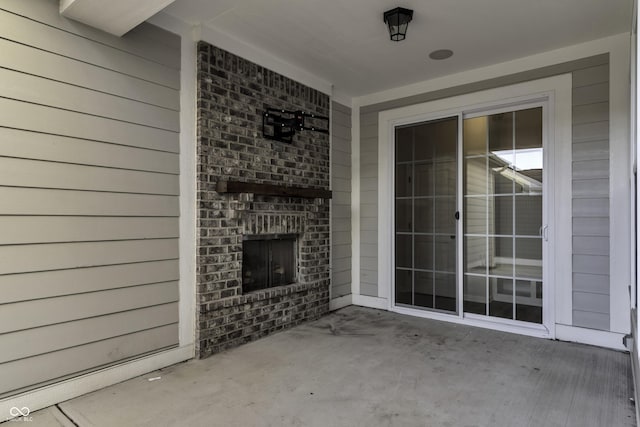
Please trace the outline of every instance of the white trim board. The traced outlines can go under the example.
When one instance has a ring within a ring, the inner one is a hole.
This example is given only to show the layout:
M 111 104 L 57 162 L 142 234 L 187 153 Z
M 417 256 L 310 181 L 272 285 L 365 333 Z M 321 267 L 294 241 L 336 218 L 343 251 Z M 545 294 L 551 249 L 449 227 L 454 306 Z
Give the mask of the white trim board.
M 360 191 L 361 187 L 360 178 L 360 106 L 356 104 L 352 106 L 351 115 L 352 130 L 351 149 L 351 234 L 351 243 L 352 277 L 351 290 L 354 297 L 360 294 L 360 283 L 361 253 L 360 246 L 361 242 L 360 233 L 360 224 L 361 208 L 360 204 L 361 196 Z
M 624 334 L 606 331 L 602 331 L 565 325 L 557 324 L 556 327 L 556 338 L 557 340 L 581 343 L 628 352 L 628 350 L 623 344 Z
M 388 310 L 388 300 L 385 298 L 374 297 L 362 295 L 353 295 L 353 305 L 361 306 L 366 307 L 384 310 Z
M 182 22 L 165 14 L 158 14 L 148 22 L 181 36 L 180 142 L 180 214 L 179 261 L 180 269 L 179 292 L 179 340 L 180 346 L 187 346 L 195 343 L 196 327 L 196 223 L 197 213 L 196 190 L 195 186 L 196 178 L 196 127 L 197 77 L 196 62 L 197 56 L 194 29 Z
M 345 295 L 341 297 L 335 298 L 330 300 L 329 307 L 329 311 L 333 311 L 352 305 L 352 296 L 350 293 L 349 295 Z
M 630 332 L 630 297 L 629 288 L 631 284 L 631 254 L 629 250 L 631 246 L 632 214 L 632 204 L 629 196 L 633 178 L 631 170 L 629 143 L 630 79 L 630 38 L 628 34 L 624 39 L 620 40 L 611 47 L 610 56 L 609 98 L 610 96 L 609 157 L 610 251 L 609 255 L 610 265 L 610 331 L 626 334 Z
M 393 164 L 393 130 L 394 126 L 465 114 L 486 109 L 495 109 L 522 104 L 544 102 L 546 115 L 545 124 L 545 148 L 545 155 L 548 172 L 554 183 L 554 189 L 547 187 L 545 223 L 549 226 L 550 241 L 546 258 L 549 263 L 543 280 L 549 286 L 544 294 L 544 315 L 546 331 L 535 331 L 533 335 L 553 338 L 556 319 L 570 319 L 572 315 L 572 286 L 559 286 L 553 288 L 553 284 L 571 284 L 572 271 L 571 258 L 571 204 L 562 199 L 571 188 L 571 153 L 571 74 L 567 74 L 527 82 L 379 112 L 378 125 L 378 193 L 380 198 L 378 214 L 378 270 L 379 284 L 389 284 L 378 289 L 378 295 L 382 298 L 388 298 L 388 310 L 397 311 L 398 307 L 394 307 L 391 289 L 393 281 L 393 229 L 392 225 L 393 215 Z M 469 324 L 484 323 L 479 320 L 470 321 L 467 316 L 447 315 L 442 319 Z M 506 326 L 500 329 L 522 329 L 521 333 L 531 334 L 530 328 Z M 557 267 L 552 264 L 556 258 L 564 260 Z M 489 319 L 488 326 L 497 323 Z
M 433 320 L 442 321 L 463 325 L 495 330 L 503 332 L 514 333 L 522 335 L 540 338 L 553 338 L 550 332 L 545 327 L 522 327 L 502 322 L 497 318 L 492 320 L 488 320 L 465 317 L 460 317 L 443 313 L 429 311 L 402 307 L 394 307 L 392 311 L 396 313 Z
M 9 412 L 12 407 L 22 408 L 26 407 L 32 412 L 106 387 L 192 358 L 194 353 L 193 345 L 164 351 L 106 368 L 17 395 L 0 401 L 0 423 L 10 419 Z

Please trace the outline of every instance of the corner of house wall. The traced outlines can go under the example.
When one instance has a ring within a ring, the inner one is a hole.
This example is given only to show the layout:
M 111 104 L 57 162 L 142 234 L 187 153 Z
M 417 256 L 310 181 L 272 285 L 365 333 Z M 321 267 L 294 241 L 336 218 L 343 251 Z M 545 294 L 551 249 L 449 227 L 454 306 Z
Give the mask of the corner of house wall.
M 361 159 L 360 152 L 360 105 L 358 99 L 353 99 L 351 111 L 351 150 L 352 154 L 351 161 L 352 174 L 351 187 L 352 192 L 351 207 L 351 228 L 352 250 L 352 285 L 351 290 L 353 297 L 360 296 L 360 269 L 361 265 L 360 252 L 360 245 L 361 241 L 360 234 L 360 192 L 361 188 L 360 181 L 360 163 Z

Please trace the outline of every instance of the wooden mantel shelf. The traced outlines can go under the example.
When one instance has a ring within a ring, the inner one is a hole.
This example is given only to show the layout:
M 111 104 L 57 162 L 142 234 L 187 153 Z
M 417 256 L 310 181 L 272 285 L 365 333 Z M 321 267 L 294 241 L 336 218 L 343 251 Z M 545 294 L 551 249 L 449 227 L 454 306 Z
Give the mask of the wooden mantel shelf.
M 282 185 L 264 184 L 236 181 L 218 181 L 215 189 L 219 193 L 251 193 L 257 195 L 279 196 L 290 197 L 332 199 L 332 192 L 329 190 Z

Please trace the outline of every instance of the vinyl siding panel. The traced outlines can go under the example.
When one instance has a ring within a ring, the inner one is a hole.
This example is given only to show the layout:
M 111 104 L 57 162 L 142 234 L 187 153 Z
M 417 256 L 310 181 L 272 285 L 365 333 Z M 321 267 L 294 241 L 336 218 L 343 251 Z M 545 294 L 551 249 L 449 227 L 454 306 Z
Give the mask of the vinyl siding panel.
M 79 165 L 49 162 L 45 161 L 8 158 L 0 158 L 0 182 L 7 186 L 20 186 L 34 188 L 43 188 L 133 193 L 179 195 L 179 179 L 178 175 Z
M 179 112 L 180 38 L 146 23 L 120 39 L 59 16 L 57 0 L 4 1 L 0 7 L 0 152 L 0 323 L 0 398 L 169 347 L 178 345 L 179 257 Z
M 48 298 L 121 288 L 125 288 L 168 281 L 177 281 L 179 277 L 178 259 L 167 260 L 82 268 L 4 275 L 0 275 L 0 287 L 3 291 L 0 295 L 0 304 Z
M 180 69 L 180 56 L 174 53 L 180 49 L 180 40 L 172 34 L 147 23 L 142 23 L 132 30 L 124 37 L 114 37 L 102 31 L 73 20 L 67 19 L 59 14 L 59 3 L 52 1 L 32 1 L 26 2 L 22 0 L 3 0 L 1 9 L 14 13 L 59 29 L 132 54 L 167 66 L 176 69 Z
M 605 295 L 609 295 L 609 276 L 605 275 L 588 274 L 574 273 L 573 275 L 574 291 L 586 292 L 591 293 L 596 293 Z
M 336 298 L 351 294 L 351 147 L 351 108 L 332 101 L 331 124 L 331 186 L 333 193 L 331 204 L 332 214 L 331 218 L 332 244 L 331 264 L 332 268 L 331 287 L 331 298 Z
M 179 155 L 174 153 L 131 147 L 88 140 L 40 133 L 24 130 L 4 128 L 0 128 L 0 142 L 3 156 L 7 157 L 49 161 L 54 162 L 106 167 L 173 174 L 179 174 Z
M 108 339 L 84 345 L 66 348 L 58 351 L 21 359 L 6 363 L 0 365 L 0 375 L 3 379 L 3 389 L 12 394 L 25 390 L 24 384 L 44 384 L 57 380 L 62 380 L 72 375 L 80 374 L 93 369 L 97 365 L 106 366 L 155 351 L 164 349 L 174 345 L 171 337 L 178 334 L 178 324 L 173 324 Z
M 0 37 L 70 58 L 88 63 L 175 89 L 179 89 L 180 74 L 178 69 L 166 66 L 155 62 L 65 31 L 55 27 L 55 21 L 50 23 L 54 26 L 48 25 L 5 11 L 0 11 Z M 35 0 L 39 1 L 50 1 L 48 0 Z
M 49 79 L 0 68 L 0 79 L 3 85 L 3 96 L 23 101 L 46 106 L 89 114 L 121 121 L 130 122 L 175 132 L 179 132 L 179 118 L 173 110 L 147 104 L 93 90 L 54 81 Z
M 597 66 L 585 68 L 573 73 L 572 86 L 573 125 L 572 164 L 573 218 L 574 234 L 572 242 L 574 263 L 573 268 L 573 325 L 603 330 L 609 330 L 609 232 L 602 229 L 609 224 L 609 117 L 609 67 L 607 63 Z M 593 231 L 587 229 L 588 225 L 595 227 Z M 592 293 L 595 288 L 599 293 Z
M 0 111 L 3 111 L 2 124 L 7 127 L 85 139 L 130 146 L 179 153 L 178 133 L 161 129 L 70 111 L 3 98 L 0 98 Z
M 37 49 L 8 40 L 0 39 L 0 51 L 4 52 L 0 57 L 0 66 L 25 73 L 37 73 L 41 77 L 90 89 L 174 110 L 179 110 L 179 99 L 177 95 L 178 90 L 105 69 L 94 65 L 46 51 Z M 49 65 L 46 67 L 40 67 L 44 63 Z
M 0 313 L 0 333 L 4 334 L 10 332 L 34 328 L 113 313 L 137 309 L 144 307 L 178 301 L 178 290 L 175 282 L 162 283 L 110 290 L 28 301 L 7 305 Z M 38 316 L 32 315 L 39 312 Z M 73 311 L 68 309 L 74 307 Z
M 147 239 L 143 240 L 110 241 L 102 242 L 85 242 L 0 246 L 0 259 L 5 260 L 0 266 L 0 274 L 13 274 L 29 272 L 75 268 L 149 261 L 173 259 L 178 258 L 177 239 Z
M 573 323 L 577 326 L 605 330 L 609 328 L 609 314 L 606 304 L 594 305 L 593 297 L 582 295 L 590 292 L 608 296 L 609 290 L 609 169 L 609 58 L 608 53 L 510 75 L 419 94 L 404 98 L 360 107 L 361 199 L 363 205 L 360 213 L 362 294 L 377 296 L 377 232 L 378 138 L 377 133 L 379 112 L 391 109 L 562 74 L 572 73 L 572 142 L 573 177 L 571 198 L 574 236 L 573 243 L 573 278 L 574 304 Z
M 40 354 L 60 350 L 74 345 L 85 344 L 156 327 L 178 322 L 176 304 L 175 302 L 140 309 L 132 311 L 127 311 L 85 319 L 75 322 L 66 322 L 33 329 L 0 335 L 0 346 L 5 349 L 0 359 L 0 363 L 5 363 L 10 361 L 28 357 L 33 354 Z
M 88 217 L 66 216 L 0 216 L 0 233 L 2 244 L 8 245 L 23 244 L 77 242 L 175 238 L 179 238 L 179 226 L 178 219 L 173 217 Z

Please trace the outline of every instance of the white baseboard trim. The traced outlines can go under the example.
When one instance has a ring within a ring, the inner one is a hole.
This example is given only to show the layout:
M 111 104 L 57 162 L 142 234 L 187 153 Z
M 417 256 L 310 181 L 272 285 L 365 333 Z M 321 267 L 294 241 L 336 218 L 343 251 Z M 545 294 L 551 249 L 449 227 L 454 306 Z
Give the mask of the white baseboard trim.
M 354 305 L 385 310 L 388 310 L 389 306 L 388 305 L 388 299 L 384 298 L 375 297 L 362 295 L 353 295 L 352 301 Z
M 4 399 L 0 400 L 0 422 L 6 421 L 12 418 L 10 411 L 12 407 L 27 408 L 32 412 L 82 395 L 153 371 L 161 368 L 187 360 L 194 357 L 194 345 L 186 346 L 168 350 L 89 373 Z
M 343 308 L 347 306 L 352 305 L 352 296 L 350 293 L 349 295 L 345 295 L 341 297 L 335 298 L 330 300 L 329 310 L 334 311 Z
M 628 349 L 624 346 L 623 341 L 625 334 L 606 331 L 602 331 L 566 325 L 556 324 L 556 328 L 555 335 L 558 340 L 574 342 L 602 347 L 628 352 Z

